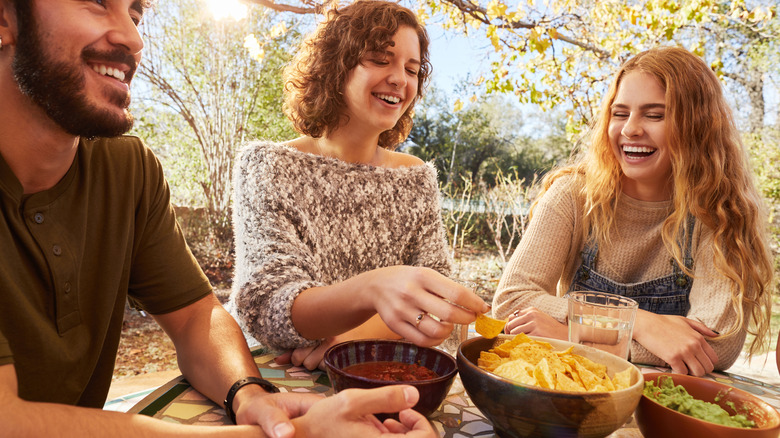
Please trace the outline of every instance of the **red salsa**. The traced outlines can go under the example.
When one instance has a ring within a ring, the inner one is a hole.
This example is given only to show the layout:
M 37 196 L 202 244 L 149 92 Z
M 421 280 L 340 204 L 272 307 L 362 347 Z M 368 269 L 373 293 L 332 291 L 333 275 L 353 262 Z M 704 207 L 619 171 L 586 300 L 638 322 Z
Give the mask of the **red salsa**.
M 376 362 L 368 362 L 352 365 L 345 368 L 344 371 L 353 375 L 377 380 L 397 382 L 404 381 L 404 382 L 426 380 L 433 379 L 439 377 L 435 372 L 421 365 L 386 361 L 380 361 Z

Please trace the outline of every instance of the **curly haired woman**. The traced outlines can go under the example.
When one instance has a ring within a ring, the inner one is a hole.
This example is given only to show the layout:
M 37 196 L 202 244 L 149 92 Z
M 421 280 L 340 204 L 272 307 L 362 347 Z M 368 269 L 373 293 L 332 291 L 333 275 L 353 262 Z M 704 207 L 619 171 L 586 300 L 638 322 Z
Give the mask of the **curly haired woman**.
M 505 331 L 567 339 L 567 292 L 575 290 L 598 290 L 630 297 L 639 302 L 629 357 L 633 362 L 670 366 L 674 372 L 702 375 L 716 369 L 728 369 L 738 357 L 751 322 L 756 334 L 750 353 L 765 347 L 771 308 L 773 266 L 765 232 L 767 217 L 751 176 L 741 141 L 716 76 L 701 59 L 681 48 L 655 48 L 637 55 L 621 66 L 601 106 L 598 120 L 591 131 L 589 149 L 578 162 L 546 175 L 526 233 L 503 274 L 494 301 L 494 314 L 509 319 Z
M 239 156 L 235 174 L 234 218 L 237 261 L 232 299 L 233 311 L 246 331 L 265 345 L 288 352 L 280 358 L 311 369 L 318 367 L 328 347 L 343 340 L 370 338 L 405 338 L 419 345 L 434 346 L 449 338 L 455 324 L 468 324 L 489 307 L 470 290 L 447 278 L 450 268 L 441 216 L 435 168 L 415 157 L 392 150 L 407 137 L 412 125 L 412 110 L 430 73 L 427 33 L 410 10 L 388 1 L 360 1 L 330 12 L 326 21 L 305 41 L 285 73 L 286 113 L 302 137 L 283 143 L 260 142 L 251 144 Z

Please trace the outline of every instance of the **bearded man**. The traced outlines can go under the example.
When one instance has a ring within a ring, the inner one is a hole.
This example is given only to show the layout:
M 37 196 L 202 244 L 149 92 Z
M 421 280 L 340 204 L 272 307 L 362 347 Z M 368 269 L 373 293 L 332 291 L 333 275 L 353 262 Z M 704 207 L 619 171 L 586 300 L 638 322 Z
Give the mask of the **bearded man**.
M 0 425 L 9 436 L 120 436 L 222 434 L 286 437 L 326 425 L 341 436 L 371 436 L 391 432 L 427 437 L 434 433 L 425 419 L 409 410 L 419 396 L 412 387 L 395 387 L 373 391 L 348 391 L 327 399 L 299 394 L 270 394 L 275 388 L 260 377 L 238 326 L 222 307 L 186 245 L 169 202 L 169 191 L 158 160 L 139 138 L 121 135 L 131 128 L 130 86 L 141 58 L 143 43 L 137 27 L 149 5 L 143 0 L 0 0 L 0 263 Z M 187 380 L 204 395 L 225 406 L 240 427 L 214 428 L 174 425 L 146 417 L 102 411 L 111 380 L 125 306 L 130 297 L 154 317 L 175 343 L 180 367 Z M 371 413 L 402 411 L 403 424 L 378 424 Z

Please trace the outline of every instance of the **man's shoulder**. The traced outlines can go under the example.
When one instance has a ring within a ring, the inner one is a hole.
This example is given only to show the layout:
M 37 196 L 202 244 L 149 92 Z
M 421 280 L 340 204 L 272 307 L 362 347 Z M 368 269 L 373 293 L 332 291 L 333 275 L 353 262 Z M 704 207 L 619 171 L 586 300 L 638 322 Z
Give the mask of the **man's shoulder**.
M 131 149 L 138 149 L 147 150 L 148 148 L 143 141 L 139 137 L 132 135 L 123 135 L 115 137 L 103 137 L 82 139 L 82 143 L 85 147 L 107 149 L 115 148 L 120 150 Z
M 148 162 L 157 160 L 154 153 L 139 137 L 132 135 L 123 135 L 118 137 L 82 139 L 81 145 L 83 153 L 87 153 L 91 161 L 95 160 L 113 162 L 117 161 L 128 162 Z

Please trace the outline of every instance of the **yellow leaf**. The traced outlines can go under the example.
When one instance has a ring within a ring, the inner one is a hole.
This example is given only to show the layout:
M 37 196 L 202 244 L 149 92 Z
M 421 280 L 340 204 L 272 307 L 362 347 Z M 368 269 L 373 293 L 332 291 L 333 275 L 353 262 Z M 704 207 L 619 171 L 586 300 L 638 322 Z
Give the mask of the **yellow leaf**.
M 259 43 L 254 34 L 250 34 L 245 37 L 244 42 L 244 46 L 248 51 L 251 58 L 259 62 L 263 61 L 264 55 L 264 51 L 262 45 Z
M 507 10 L 507 6 L 497 0 L 491 0 L 487 7 L 487 14 L 489 19 L 492 20 L 496 18 L 504 16 Z
M 464 105 L 463 102 L 459 99 L 457 99 L 454 104 L 453 109 L 456 112 L 461 111 Z
M 287 33 L 287 29 L 285 23 L 281 22 L 272 27 L 272 28 L 269 35 L 271 39 L 274 39 L 279 37 Z

